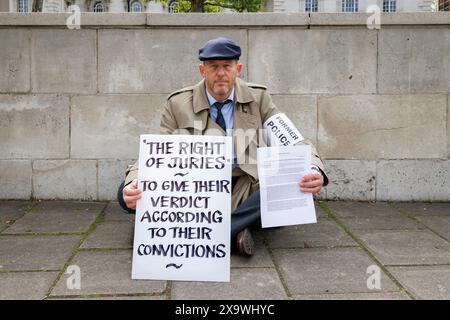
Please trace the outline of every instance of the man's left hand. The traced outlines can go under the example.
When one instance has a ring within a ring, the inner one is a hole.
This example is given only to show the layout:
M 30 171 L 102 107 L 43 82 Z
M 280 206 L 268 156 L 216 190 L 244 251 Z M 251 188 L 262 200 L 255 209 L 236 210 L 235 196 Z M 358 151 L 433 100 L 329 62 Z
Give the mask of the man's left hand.
M 304 176 L 299 184 L 300 185 L 300 189 L 302 192 L 306 192 L 315 194 L 319 192 L 322 188 L 324 182 L 322 174 L 315 170 L 312 170 L 310 173 Z

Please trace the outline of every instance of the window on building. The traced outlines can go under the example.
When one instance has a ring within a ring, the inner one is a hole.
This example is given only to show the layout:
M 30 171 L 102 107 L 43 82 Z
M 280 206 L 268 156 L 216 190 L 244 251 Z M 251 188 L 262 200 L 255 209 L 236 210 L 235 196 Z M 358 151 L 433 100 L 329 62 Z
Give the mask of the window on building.
M 305 0 L 305 12 L 318 12 L 318 0 Z
M 138 1 L 136 1 L 131 4 L 131 8 L 130 12 L 141 12 L 143 11 L 142 4 Z
M 358 0 L 342 0 L 342 12 L 358 12 Z
M 21 12 L 28 12 L 28 0 L 19 0 L 18 3 L 18 10 L 16 11 Z
M 439 11 L 450 11 L 450 0 L 439 0 Z
M 383 12 L 396 12 L 396 0 L 384 0 L 383 3 Z
M 104 7 L 103 3 L 99 2 L 95 4 L 94 8 L 94 12 L 104 12 L 106 11 L 105 9 L 105 5 Z

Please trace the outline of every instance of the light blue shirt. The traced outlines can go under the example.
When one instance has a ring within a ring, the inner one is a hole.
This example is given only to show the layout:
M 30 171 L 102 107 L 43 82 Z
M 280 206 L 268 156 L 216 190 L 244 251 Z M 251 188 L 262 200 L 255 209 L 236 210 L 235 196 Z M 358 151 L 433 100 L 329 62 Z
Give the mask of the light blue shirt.
M 227 130 L 227 136 L 232 136 L 232 130 L 234 126 L 233 115 L 234 117 L 234 86 L 231 92 L 227 99 L 232 101 L 224 105 L 221 109 L 222 114 L 224 118 Z M 216 121 L 218 113 L 218 108 L 213 104 L 218 101 L 206 90 L 208 100 L 210 107 L 210 115 L 213 120 Z M 234 169 L 237 165 L 237 157 L 233 149 L 233 162 L 232 166 Z

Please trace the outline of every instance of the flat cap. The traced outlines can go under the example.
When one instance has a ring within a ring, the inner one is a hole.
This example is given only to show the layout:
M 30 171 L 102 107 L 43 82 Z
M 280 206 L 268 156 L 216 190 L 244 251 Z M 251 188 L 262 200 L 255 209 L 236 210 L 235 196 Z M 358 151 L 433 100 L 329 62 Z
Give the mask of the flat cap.
M 208 60 L 238 60 L 241 54 L 241 50 L 240 46 L 230 39 L 223 37 L 212 39 L 206 42 L 203 47 L 199 51 L 199 60 L 203 61 Z

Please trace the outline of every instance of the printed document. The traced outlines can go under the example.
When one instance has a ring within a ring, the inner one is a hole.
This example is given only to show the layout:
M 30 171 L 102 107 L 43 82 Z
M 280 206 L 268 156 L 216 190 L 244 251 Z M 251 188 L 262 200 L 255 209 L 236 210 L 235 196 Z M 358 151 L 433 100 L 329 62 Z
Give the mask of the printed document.
M 311 146 L 307 145 L 297 145 L 295 146 L 282 146 L 258 148 L 257 160 L 258 164 L 258 171 L 260 183 L 261 209 L 262 228 L 301 224 L 316 223 L 317 221 L 312 193 L 301 193 L 299 184 L 303 176 L 311 172 Z

